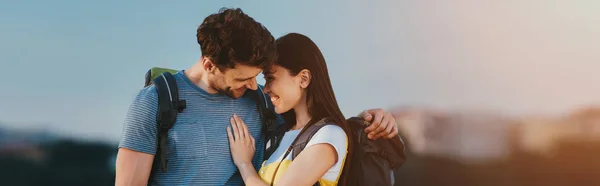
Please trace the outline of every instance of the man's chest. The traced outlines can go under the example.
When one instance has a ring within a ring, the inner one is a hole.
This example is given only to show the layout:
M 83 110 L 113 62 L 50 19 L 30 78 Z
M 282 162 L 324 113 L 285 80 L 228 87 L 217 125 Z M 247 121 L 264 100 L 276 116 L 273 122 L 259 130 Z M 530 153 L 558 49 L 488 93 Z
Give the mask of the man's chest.
M 256 139 L 260 138 L 262 123 L 255 104 L 241 101 L 228 103 L 189 104 L 185 111 L 179 114 L 177 122 L 169 132 L 167 143 L 167 152 L 171 158 L 207 161 L 230 161 L 230 151 L 226 127 L 230 125 L 230 118 L 235 114 L 239 116 L 246 124 L 251 135 Z

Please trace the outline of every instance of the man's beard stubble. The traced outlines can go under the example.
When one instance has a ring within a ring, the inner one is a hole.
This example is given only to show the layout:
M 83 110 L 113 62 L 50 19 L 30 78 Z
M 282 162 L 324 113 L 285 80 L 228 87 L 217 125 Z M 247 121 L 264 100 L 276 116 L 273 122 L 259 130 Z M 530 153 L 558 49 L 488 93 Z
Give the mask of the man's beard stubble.
M 220 85 L 224 85 L 225 83 L 223 79 L 215 79 L 215 80 L 211 82 L 213 89 L 215 89 L 218 93 L 223 94 L 233 99 L 237 99 L 241 97 L 242 97 L 245 92 L 245 91 L 240 94 L 242 95 L 236 96 L 235 93 L 237 93 L 233 90 L 232 90 L 231 86 L 218 86 Z
M 233 99 L 237 99 L 243 96 L 243 92 L 241 95 L 235 95 L 236 92 L 231 89 L 231 87 L 227 86 L 228 87 L 220 88 L 215 88 L 215 90 L 221 94 L 223 94 Z

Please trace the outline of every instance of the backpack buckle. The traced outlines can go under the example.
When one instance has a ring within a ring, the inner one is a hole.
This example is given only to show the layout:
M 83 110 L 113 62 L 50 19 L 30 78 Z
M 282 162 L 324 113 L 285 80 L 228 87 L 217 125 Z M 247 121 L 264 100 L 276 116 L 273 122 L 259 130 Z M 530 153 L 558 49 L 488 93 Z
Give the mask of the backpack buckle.
M 179 113 L 182 113 L 185 108 L 186 108 L 187 104 L 186 105 L 186 100 L 179 100 L 177 103 L 177 108 Z

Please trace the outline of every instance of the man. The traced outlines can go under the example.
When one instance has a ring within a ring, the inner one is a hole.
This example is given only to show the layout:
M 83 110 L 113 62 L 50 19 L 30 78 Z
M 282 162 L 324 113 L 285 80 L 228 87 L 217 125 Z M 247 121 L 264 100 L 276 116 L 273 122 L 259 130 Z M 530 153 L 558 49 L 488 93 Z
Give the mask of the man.
M 218 13 L 208 16 L 197 30 L 197 40 L 201 48 L 202 58 L 189 69 L 180 71 L 174 75 L 178 86 L 180 98 L 187 101 L 187 106 L 184 112 L 180 113 L 174 126 L 170 129 L 166 144 L 167 172 L 160 171 L 160 166 L 153 167 L 153 161 L 157 148 L 157 138 L 156 115 L 158 104 L 156 88 L 151 85 L 141 90 L 131 105 L 125 121 L 116 164 L 116 185 L 146 185 L 152 169 L 156 170 L 152 176 L 151 185 L 242 185 L 243 182 L 230 156 L 226 127 L 229 123 L 229 119 L 234 113 L 243 118 L 252 136 L 256 137 L 256 152 L 253 162 L 257 168 L 263 160 L 264 136 L 261 132 L 262 126 L 255 99 L 247 92 L 257 89 L 256 77 L 264 67 L 275 61 L 276 55 L 274 38 L 267 29 L 239 9 L 223 9 Z M 372 139 L 397 135 L 397 127 L 391 114 L 379 109 L 364 111 L 360 116 L 373 123 L 368 131 L 372 133 Z

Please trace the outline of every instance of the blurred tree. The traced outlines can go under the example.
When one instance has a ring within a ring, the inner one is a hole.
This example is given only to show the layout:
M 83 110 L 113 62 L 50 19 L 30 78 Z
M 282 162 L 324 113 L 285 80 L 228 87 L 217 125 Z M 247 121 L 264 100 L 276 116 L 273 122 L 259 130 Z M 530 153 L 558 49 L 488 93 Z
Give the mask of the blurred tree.
M 117 151 L 116 146 L 108 144 L 95 142 L 80 142 L 72 140 L 60 140 L 54 142 L 45 144 L 40 147 L 45 155 L 43 161 L 35 161 L 31 159 L 24 158 L 24 155 L 14 154 L 0 157 L 0 174 L 2 185 L 20 186 L 41 185 L 80 186 L 84 185 L 89 186 L 97 186 L 114 185 L 114 174 L 110 160 L 113 158 Z

